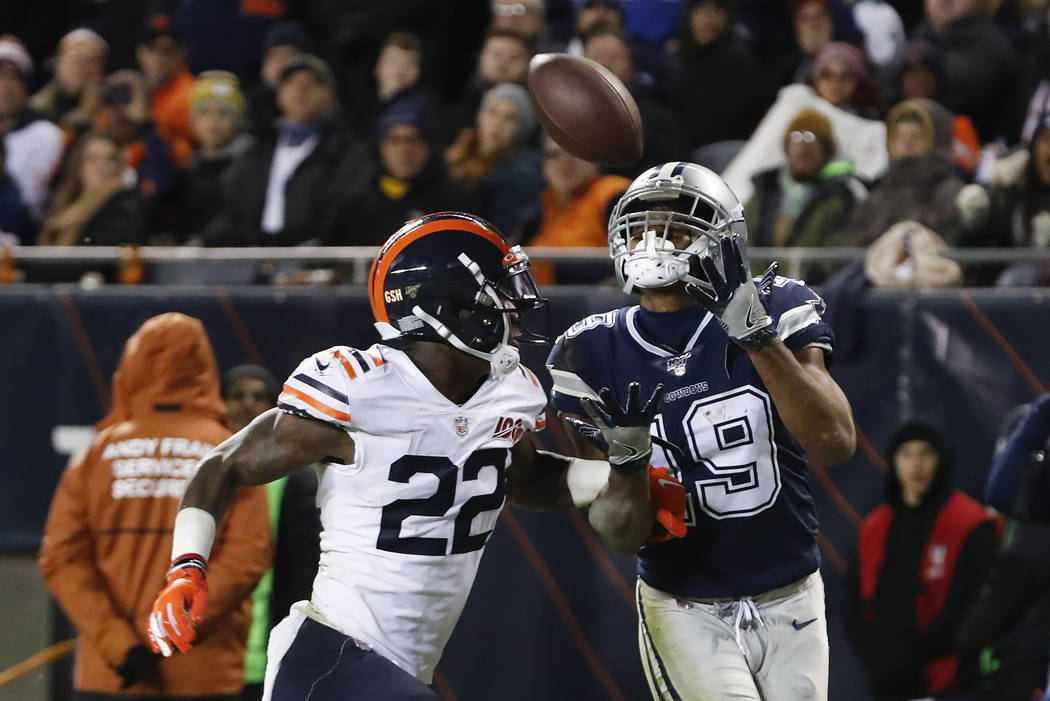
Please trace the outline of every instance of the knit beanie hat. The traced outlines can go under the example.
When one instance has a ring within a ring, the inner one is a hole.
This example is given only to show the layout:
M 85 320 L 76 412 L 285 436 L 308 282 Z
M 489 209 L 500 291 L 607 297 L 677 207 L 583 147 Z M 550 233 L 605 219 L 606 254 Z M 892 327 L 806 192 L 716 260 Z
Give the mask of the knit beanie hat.
M 814 74 L 825 65 L 832 61 L 840 61 L 857 77 L 865 80 L 870 79 L 870 73 L 865 56 L 861 49 L 851 44 L 843 42 L 830 42 L 818 53 L 814 60 L 813 69 Z
M 808 131 L 814 134 L 824 150 L 825 157 L 830 160 L 836 152 L 836 143 L 831 122 L 823 113 L 816 109 L 809 108 L 799 111 L 787 126 L 784 133 L 784 147 L 787 148 L 791 133 L 796 131 L 803 132 Z
M 502 99 L 510 102 L 514 107 L 517 113 L 519 130 L 517 136 L 517 142 L 527 141 L 532 135 L 536 127 L 536 118 L 526 89 L 520 85 L 508 83 L 501 83 L 489 89 L 482 98 L 479 113 L 487 108 L 493 101 Z
M 195 110 L 199 106 L 203 104 L 211 104 L 225 107 L 240 115 L 244 110 L 245 102 L 237 76 L 227 71 L 213 70 L 203 72 L 197 77 L 190 99 L 191 110 Z

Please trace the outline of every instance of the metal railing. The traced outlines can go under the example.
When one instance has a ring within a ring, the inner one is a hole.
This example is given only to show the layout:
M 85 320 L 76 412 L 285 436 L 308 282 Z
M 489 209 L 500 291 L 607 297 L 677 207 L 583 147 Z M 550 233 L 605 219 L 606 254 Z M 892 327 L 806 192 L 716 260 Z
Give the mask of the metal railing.
M 22 262 L 38 265 L 101 264 L 114 265 L 131 255 L 144 264 L 206 265 L 239 262 L 324 264 L 346 266 L 351 269 L 350 283 L 365 283 L 371 263 L 380 247 L 323 247 L 319 246 L 240 248 L 209 248 L 189 246 L 144 246 L 130 250 L 126 247 L 109 246 L 89 247 L 60 247 L 22 246 L 7 249 L 15 266 Z M 747 254 L 753 263 L 762 264 L 777 260 L 781 263 L 782 274 L 797 277 L 806 263 L 819 262 L 848 263 L 864 259 L 866 249 L 858 247 L 829 248 L 817 247 L 750 247 Z M 959 248 L 946 250 L 942 253 L 963 265 L 978 263 L 1014 264 L 1019 263 L 1050 263 L 1050 248 Z M 571 248 L 534 247 L 525 249 L 533 261 L 554 262 L 608 262 L 608 250 L 604 248 Z

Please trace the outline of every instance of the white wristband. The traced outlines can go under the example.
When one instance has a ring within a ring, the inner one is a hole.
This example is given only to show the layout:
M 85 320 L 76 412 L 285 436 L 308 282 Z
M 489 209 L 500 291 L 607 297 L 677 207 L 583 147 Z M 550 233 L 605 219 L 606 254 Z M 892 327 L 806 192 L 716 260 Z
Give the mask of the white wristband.
M 194 507 L 188 507 L 180 510 L 176 516 L 174 529 L 172 549 L 172 561 L 179 557 L 190 554 L 199 555 L 206 561 L 209 557 L 216 530 L 216 522 L 212 514 L 202 509 Z
M 567 469 L 566 478 L 568 488 L 574 504 L 578 507 L 587 506 L 593 502 L 608 481 L 610 470 L 610 464 L 603 460 L 593 460 L 577 458 L 572 458 Z

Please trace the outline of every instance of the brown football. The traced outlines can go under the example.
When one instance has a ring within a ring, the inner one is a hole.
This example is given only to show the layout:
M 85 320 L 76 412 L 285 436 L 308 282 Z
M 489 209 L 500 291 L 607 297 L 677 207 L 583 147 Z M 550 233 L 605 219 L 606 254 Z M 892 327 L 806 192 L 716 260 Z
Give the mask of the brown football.
M 621 81 L 601 65 L 589 59 L 561 53 L 537 54 L 530 62 L 527 79 L 527 86 L 540 123 L 557 144 L 573 155 L 591 162 L 606 165 L 627 166 L 637 163 L 641 158 L 643 146 L 642 122 L 636 102 Z

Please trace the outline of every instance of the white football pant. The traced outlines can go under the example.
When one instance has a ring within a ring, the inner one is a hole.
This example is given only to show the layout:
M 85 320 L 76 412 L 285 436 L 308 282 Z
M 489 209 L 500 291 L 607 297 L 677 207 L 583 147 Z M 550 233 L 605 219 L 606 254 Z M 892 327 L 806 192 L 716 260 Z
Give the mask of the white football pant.
M 640 654 L 654 701 L 828 701 L 829 647 L 825 614 L 824 586 L 819 571 L 795 583 L 751 598 L 719 600 L 682 600 L 637 581 Z

